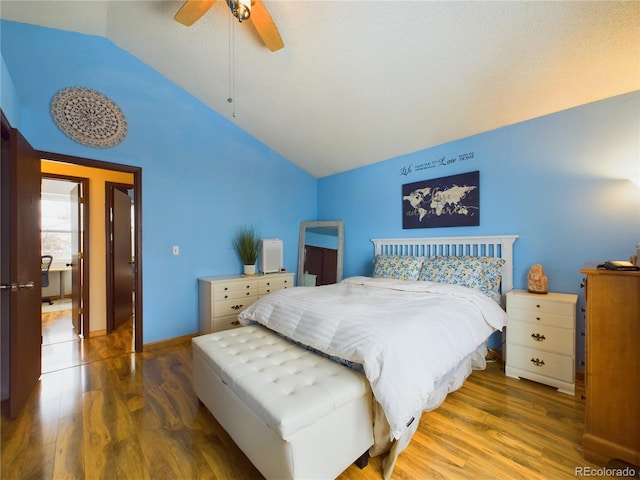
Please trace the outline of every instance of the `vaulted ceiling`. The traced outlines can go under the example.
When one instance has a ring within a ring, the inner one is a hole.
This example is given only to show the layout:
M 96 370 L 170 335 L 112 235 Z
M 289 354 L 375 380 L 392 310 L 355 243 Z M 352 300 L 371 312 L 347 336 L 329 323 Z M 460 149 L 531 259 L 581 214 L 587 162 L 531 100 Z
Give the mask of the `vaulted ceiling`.
M 273 53 L 263 45 L 251 22 L 239 23 L 230 16 L 225 0 L 219 0 L 193 27 L 186 27 L 172 20 L 183 1 L 17 1 L 1 0 L 1 18 L 107 37 L 295 164 L 318 178 L 605 98 L 640 89 L 640 2 L 592 1 L 490 1 L 307 1 L 263 0 L 279 30 L 286 47 Z

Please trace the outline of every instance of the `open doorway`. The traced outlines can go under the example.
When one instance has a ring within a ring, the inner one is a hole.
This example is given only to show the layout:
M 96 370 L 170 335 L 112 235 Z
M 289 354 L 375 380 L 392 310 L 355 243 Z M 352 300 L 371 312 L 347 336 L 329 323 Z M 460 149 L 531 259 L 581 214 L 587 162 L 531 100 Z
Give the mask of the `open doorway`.
M 49 257 L 51 262 L 49 268 L 42 275 L 42 308 L 41 312 L 42 332 L 42 373 L 48 372 L 80 364 L 83 339 L 89 336 L 89 312 L 84 308 L 88 303 L 88 276 L 86 272 L 89 257 L 85 225 L 89 225 L 88 210 L 86 206 L 88 178 L 43 175 L 41 185 L 41 253 L 44 258 Z
M 90 258 L 85 258 L 86 265 L 85 282 L 91 283 L 86 302 L 83 305 L 85 314 L 90 314 L 92 320 L 84 329 L 84 341 L 67 353 L 66 362 L 89 363 L 96 354 L 105 357 L 135 351 L 142 351 L 142 322 L 140 252 L 141 223 L 139 211 L 141 207 L 141 194 L 140 190 L 141 172 L 139 168 L 55 154 L 40 152 L 42 156 L 42 176 L 79 176 L 86 177 L 88 181 L 85 203 L 85 208 L 90 214 L 91 219 L 86 222 L 87 228 L 86 255 L 91 252 Z M 136 291 L 135 297 L 130 293 L 128 306 L 128 324 L 125 333 L 121 328 L 112 336 L 120 338 L 114 341 L 111 337 L 110 318 L 112 307 L 109 298 L 108 276 L 113 268 L 108 250 L 110 241 L 109 214 L 105 208 L 109 202 L 104 187 L 109 183 L 126 185 L 128 194 L 127 211 L 130 220 L 128 234 L 129 255 L 127 264 L 130 272 L 130 292 Z M 138 260 L 133 264 L 132 258 Z
M 107 311 L 106 329 L 102 323 L 92 329 L 89 320 L 88 298 L 90 273 L 88 268 L 90 261 L 87 226 L 91 225 L 88 185 L 90 179 L 60 175 L 43 174 L 41 190 L 41 253 L 52 258 L 42 290 L 42 374 L 134 351 L 134 313 L 135 307 L 134 254 L 135 250 L 133 186 L 106 182 L 107 188 L 105 217 L 108 225 L 117 225 L 106 229 L 107 250 L 105 267 L 108 279 L 106 286 Z M 122 197 L 113 207 L 114 194 L 108 191 L 116 185 Z M 112 295 L 114 290 L 118 292 L 126 291 L 125 297 Z M 113 281 L 114 270 L 117 275 Z M 125 275 L 121 273 L 124 267 Z M 100 318 L 99 312 L 95 317 Z

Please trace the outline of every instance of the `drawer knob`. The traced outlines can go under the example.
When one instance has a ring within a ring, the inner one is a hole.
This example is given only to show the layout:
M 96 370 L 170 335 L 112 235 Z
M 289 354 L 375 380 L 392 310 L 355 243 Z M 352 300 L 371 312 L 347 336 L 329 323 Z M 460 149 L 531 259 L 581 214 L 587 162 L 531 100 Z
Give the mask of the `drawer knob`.
M 538 304 L 537 303 L 536 308 L 540 308 L 540 305 Z
M 544 361 L 537 358 L 532 358 L 531 361 L 535 366 L 544 366 L 545 364 L 545 362 Z
M 232 320 L 231 325 L 237 326 L 240 325 L 240 322 L 237 320 L 233 321 Z
M 235 305 L 230 307 L 234 310 L 238 310 L 242 308 L 244 306 L 242 305 Z
M 532 332 L 531 336 L 535 341 L 540 342 L 544 341 L 546 338 L 545 336 L 538 333 L 533 334 Z

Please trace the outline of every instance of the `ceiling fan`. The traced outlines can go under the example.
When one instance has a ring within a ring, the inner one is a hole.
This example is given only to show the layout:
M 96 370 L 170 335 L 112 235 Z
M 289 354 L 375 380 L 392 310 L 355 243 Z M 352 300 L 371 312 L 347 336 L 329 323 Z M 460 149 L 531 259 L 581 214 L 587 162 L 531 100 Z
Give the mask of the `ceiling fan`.
M 226 0 L 227 4 L 236 18 L 241 22 L 248 19 L 252 22 L 262 40 L 271 51 L 276 51 L 284 47 L 283 41 L 270 15 L 263 4 L 262 0 Z M 175 20 L 186 26 L 191 26 L 198 20 L 212 7 L 216 0 L 187 0 L 174 17 Z

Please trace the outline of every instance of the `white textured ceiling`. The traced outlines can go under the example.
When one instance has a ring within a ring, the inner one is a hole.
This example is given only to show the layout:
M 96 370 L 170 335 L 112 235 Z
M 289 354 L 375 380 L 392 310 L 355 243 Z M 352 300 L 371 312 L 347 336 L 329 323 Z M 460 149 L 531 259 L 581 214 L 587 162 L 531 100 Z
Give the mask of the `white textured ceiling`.
M 307 1 L 263 0 L 284 39 L 285 48 L 274 53 L 265 48 L 250 23 L 231 22 L 225 0 L 218 0 L 211 10 L 192 27 L 185 27 L 172 20 L 182 1 L 10 1 L 0 1 L 1 18 L 104 36 L 133 54 L 277 152 L 318 178 L 597 100 L 640 89 L 640 2 L 590 1 L 499 2 L 479 1 Z M 235 53 L 230 62 L 231 44 Z

